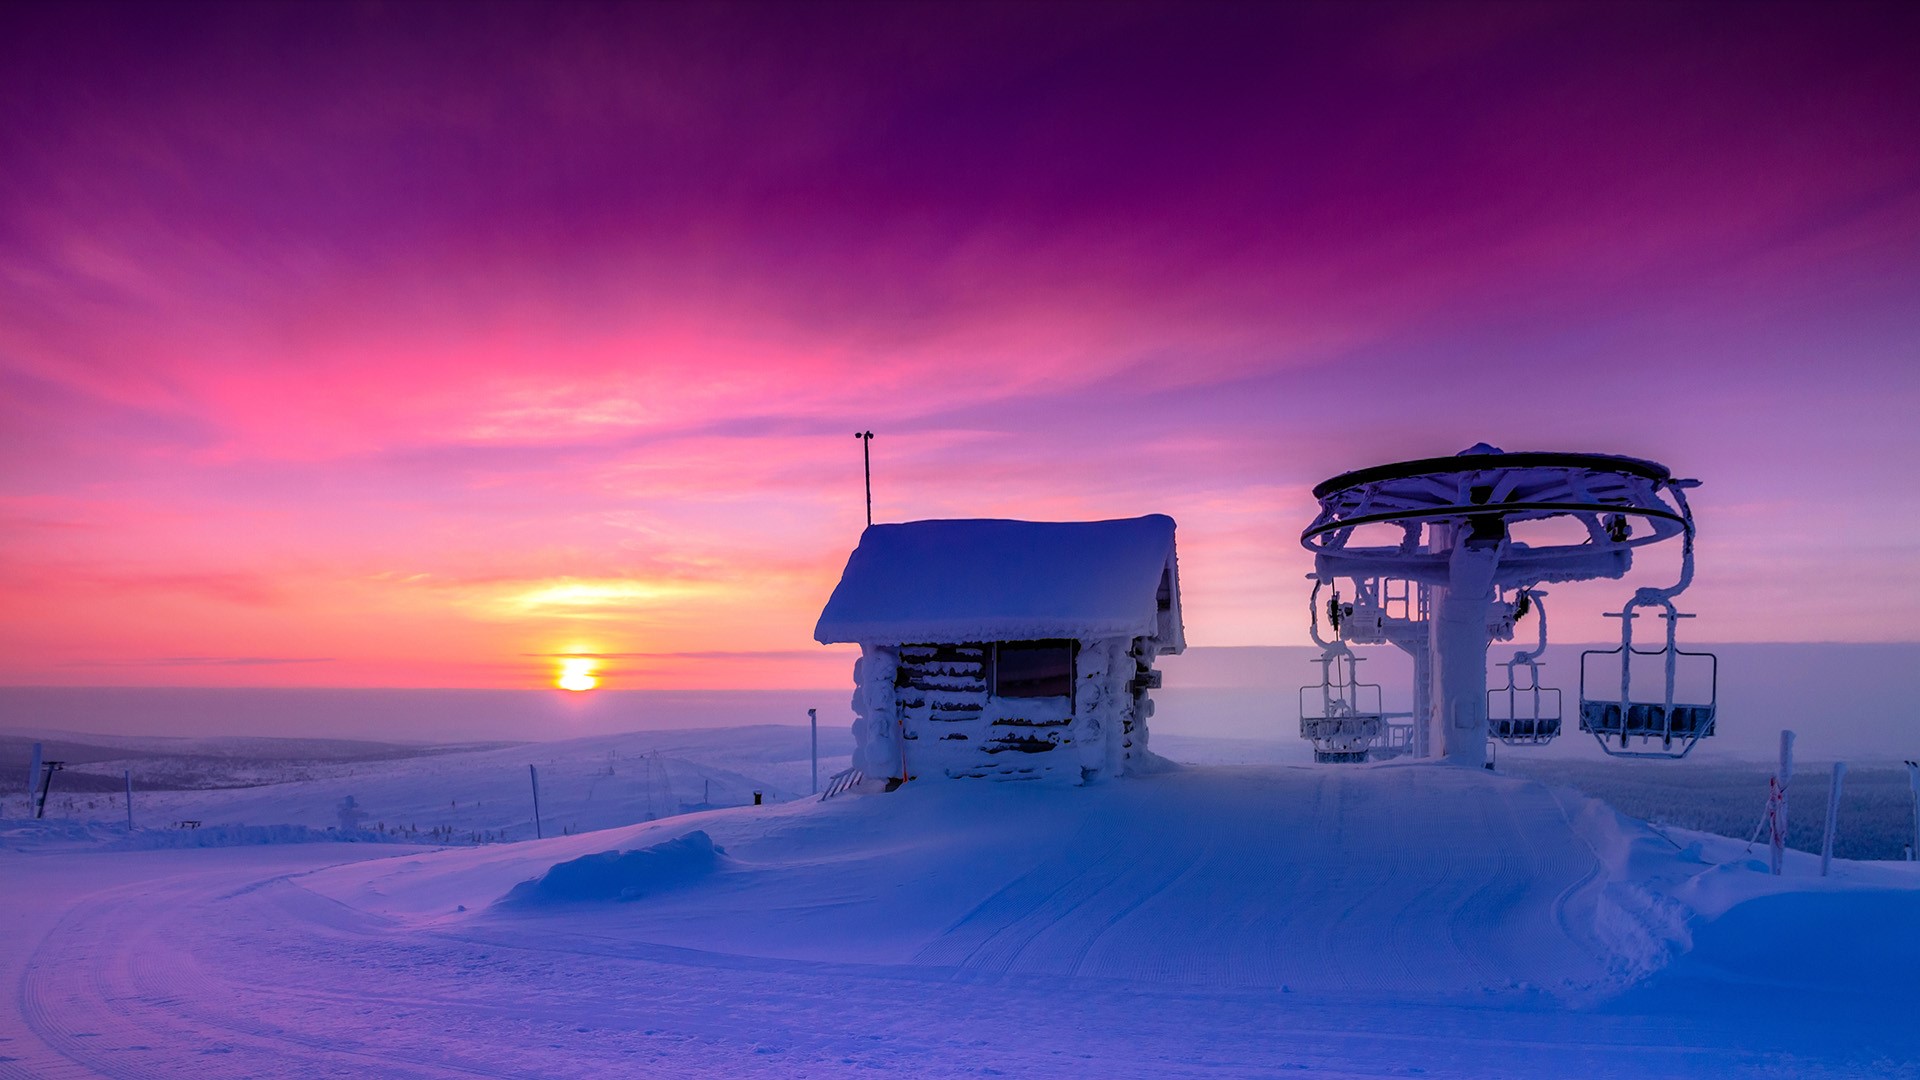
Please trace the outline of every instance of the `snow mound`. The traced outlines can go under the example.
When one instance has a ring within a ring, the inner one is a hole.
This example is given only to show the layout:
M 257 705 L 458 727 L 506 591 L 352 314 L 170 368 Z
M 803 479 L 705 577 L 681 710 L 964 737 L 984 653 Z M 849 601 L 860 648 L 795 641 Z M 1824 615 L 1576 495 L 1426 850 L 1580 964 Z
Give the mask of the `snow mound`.
M 1708 967 L 1723 975 L 1757 983 L 1790 984 L 1833 991 L 1867 992 L 1895 1000 L 1914 991 L 1914 971 L 1920 968 L 1920 890 L 1866 888 L 1848 891 L 1790 892 L 1761 896 L 1737 905 L 1700 928 L 1688 957 L 1689 967 Z
M 952 978 L 1087 977 L 1120 983 L 1450 1000 L 1514 993 L 1589 1002 L 1648 976 L 1684 947 L 1688 908 L 1671 897 L 1673 885 L 1704 869 L 1638 823 L 1621 821 L 1604 807 L 1561 803 L 1541 784 L 1446 766 L 1391 764 L 1361 768 L 1193 767 L 1095 788 L 946 784 L 910 785 L 892 793 L 719 811 L 606 832 L 359 864 L 301 878 L 302 886 L 370 914 L 478 938 L 520 939 L 533 919 L 550 921 L 540 932 L 777 960 L 899 966 Z
M 695 883 L 723 869 L 727 862 L 724 849 L 714 844 L 709 834 L 700 829 L 685 835 L 631 851 L 612 850 L 596 852 L 554 864 L 543 875 L 517 884 L 495 906 L 527 908 L 561 904 L 630 900 Z

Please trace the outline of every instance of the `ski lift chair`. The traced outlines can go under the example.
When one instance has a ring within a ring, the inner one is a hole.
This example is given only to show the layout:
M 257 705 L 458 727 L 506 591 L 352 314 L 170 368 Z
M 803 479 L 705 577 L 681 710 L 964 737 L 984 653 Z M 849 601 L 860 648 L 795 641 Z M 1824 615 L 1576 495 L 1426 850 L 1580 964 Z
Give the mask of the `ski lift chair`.
M 1381 708 L 1380 686 L 1357 682 L 1355 668 L 1359 660 L 1344 643 L 1336 641 L 1324 644 L 1323 656 L 1314 662 L 1322 666 L 1321 682 L 1300 687 L 1300 734 L 1312 743 L 1317 763 L 1363 762 L 1374 745 L 1381 743 L 1386 733 L 1386 717 Z
M 1489 733 L 1494 739 L 1511 746 L 1545 745 L 1561 732 L 1562 702 L 1560 688 L 1540 685 L 1539 662 L 1524 654 L 1516 654 L 1515 658 L 1500 665 L 1506 669 L 1506 685 L 1489 691 Z M 1521 671 L 1528 673 L 1524 681 L 1517 677 Z
M 1676 612 L 1672 600 L 1656 595 L 1637 595 L 1621 612 L 1608 614 L 1622 619 L 1622 643 L 1616 648 L 1583 652 L 1581 660 L 1580 729 L 1593 734 L 1603 750 L 1611 756 L 1685 758 L 1701 738 L 1713 735 L 1717 708 L 1717 656 L 1711 652 L 1680 649 L 1676 642 L 1677 621 L 1692 616 Z M 1655 648 L 1640 648 L 1631 641 L 1635 606 L 1657 607 L 1666 625 L 1665 645 Z M 1632 677 L 1635 657 L 1657 658 L 1662 674 L 1650 687 L 1644 679 L 1637 687 Z M 1682 699 L 1682 675 L 1694 701 Z M 1601 678 L 1588 679 L 1593 668 L 1601 672 Z M 1617 684 L 1618 696 L 1610 693 Z
M 1509 746 L 1545 745 L 1561 732 L 1562 707 L 1561 690 L 1541 685 L 1539 656 L 1544 652 L 1547 639 L 1545 593 L 1522 591 L 1518 610 L 1523 616 L 1529 608 L 1537 612 L 1539 635 L 1534 650 L 1516 652 L 1512 659 L 1501 664 L 1506 670 L 1505 685 L 1488 691 L 1489 736 Z M 1524 681 L 1517 678 L 1523 669 L 1528 676 Z

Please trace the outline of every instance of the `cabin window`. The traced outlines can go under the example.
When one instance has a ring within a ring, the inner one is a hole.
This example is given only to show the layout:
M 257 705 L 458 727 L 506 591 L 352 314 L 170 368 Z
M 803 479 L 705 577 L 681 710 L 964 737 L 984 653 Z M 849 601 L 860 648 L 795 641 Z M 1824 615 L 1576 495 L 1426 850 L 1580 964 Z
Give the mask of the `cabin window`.
M 997 643 L 995 650 L 993 694 L 999 697 L 1022 698 L 1071 697 L 1073 688 L 1074 662 L 1079 642 L 1062 639 Z

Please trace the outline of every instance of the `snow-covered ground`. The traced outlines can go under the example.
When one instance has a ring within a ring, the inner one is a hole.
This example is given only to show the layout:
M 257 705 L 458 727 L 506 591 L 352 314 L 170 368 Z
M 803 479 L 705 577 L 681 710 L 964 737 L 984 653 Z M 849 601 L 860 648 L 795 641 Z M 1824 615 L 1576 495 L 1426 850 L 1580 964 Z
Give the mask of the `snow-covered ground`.
M 1263 764 L 1198 767 L 1087 789 L 957 783 L 912 785 L 894 793 L 719 809 L 538 841 L 446 848 L 332 843 L 114 852 L 84 841 L 111 828 L 70 826 L 60 841 L 30 844 L 16 825 L 0 862 L 7 898 L 0 971 L 19 1012 L 0 1016 L 0 1075 L 839 1076 L 882 1070 L 912 1076 L 1920 1076 L 1920 866 L 1840 862 L 1827 880 L 1798 852 L 1779 880 L 1731 839 L 1649 830 L 1594 801 L 1525 780 L 1431 764 L 1352 767 Z M 438 758 L 398 763 L 423 804 L 450 798 Z M 326 813 L 339 788 L 314 789 L 287 804 Z M 752 779 L 750 742 L 718 766 Z M 594 756 L 550 748 L 551 766 Z

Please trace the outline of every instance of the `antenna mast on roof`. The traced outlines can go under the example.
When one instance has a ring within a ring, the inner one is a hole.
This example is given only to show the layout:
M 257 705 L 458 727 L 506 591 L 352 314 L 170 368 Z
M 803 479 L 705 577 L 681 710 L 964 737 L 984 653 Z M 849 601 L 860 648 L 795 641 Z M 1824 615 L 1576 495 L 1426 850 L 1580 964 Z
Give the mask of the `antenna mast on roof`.
M 871 477 L 870 460 L 870 443 L 875 434 L 871 430 L 854 433 L 854 437 L 863 439 L 863 472 L 865 480 L 866 508 L 866 522 L 869 527 L 872 523 Z

